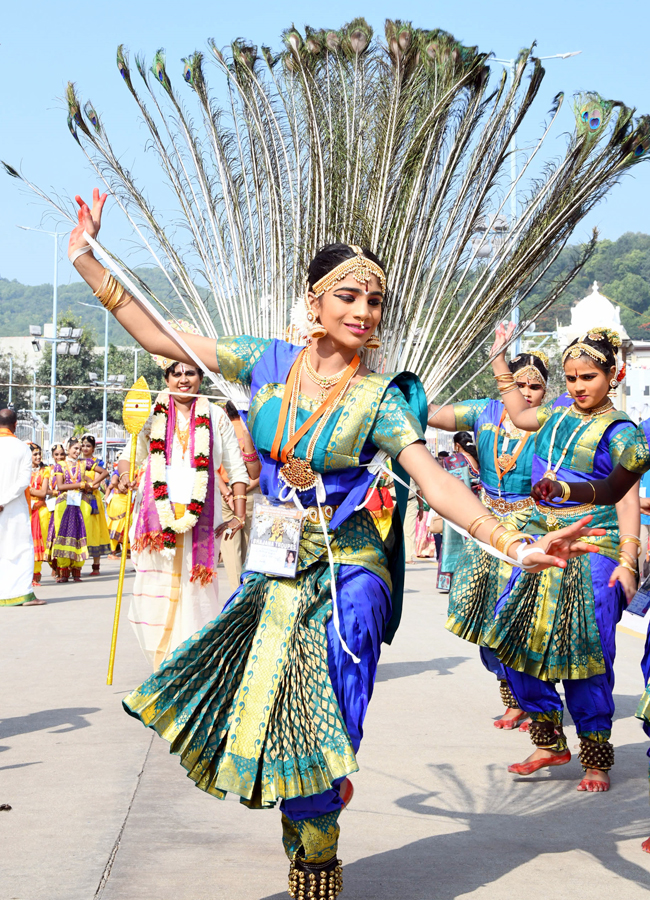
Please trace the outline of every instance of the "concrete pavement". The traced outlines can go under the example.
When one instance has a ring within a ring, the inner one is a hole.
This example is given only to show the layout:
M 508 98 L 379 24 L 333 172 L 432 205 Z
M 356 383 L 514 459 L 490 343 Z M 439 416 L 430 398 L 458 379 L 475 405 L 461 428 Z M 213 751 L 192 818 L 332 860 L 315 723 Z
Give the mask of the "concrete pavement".
M 525 779 L 508 775 L 505 765 L 528 756 L 531 746 L 526 734 L 497 732 L 491 722 L 501 711 L 496 683 L 481 667 L 476 649 L 444 631 L 446 599 L 432 590 L 433 565 L 424 562 L 408 568 L 403 623 L 392 646 L 385 648 L 360 754 L 353 803 L 341 816 L 345 888 L 342 897 L 352 900 L 454 900 L 460 898 L 495 900 L 520 894 L 530 900 L 604 900 L 615 894 L 630 900 L 650 894 L 650 857 L 640 851 L 640 841 L 650 834 L 645 736 L 633 714 L 642 686 L 639 664 L 643 643 L 638 635 L 618 634 L 614 786 L 608 794 L 586 795 L 574 791 L 581 772 L 578 762 Z M 103 562 L 101 578 L 85 578 L 80 585 L 56 586 L 48 576 L 39 592 L 48 606 L 1 610 L 0 803 L 11 803 L 12 811 L 0 812 L 0 900 L 286 900 L 287 866 L 281 849 L 278 811 L 251 812 L 230 798 L 222 803 L 196 790 L 162 741 L 122 712 L 120 698 L 148 674 L 147 665 L 123 614 L 113 686 L 105 684 L 118 564 Z M 574 728 L 568 726 L 569 746 L 577 745 Z

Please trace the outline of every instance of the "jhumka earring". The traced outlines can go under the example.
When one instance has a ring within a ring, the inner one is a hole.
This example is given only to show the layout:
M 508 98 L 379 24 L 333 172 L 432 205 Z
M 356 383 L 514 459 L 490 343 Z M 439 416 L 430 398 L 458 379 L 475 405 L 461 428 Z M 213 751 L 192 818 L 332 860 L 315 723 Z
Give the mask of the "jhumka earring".
M 327 332 L 323 325 L 314 318 L 314 324 L 310 325 L 309 333 L 312 340 L 320 338 L 325 336 Z
M 616 389 L 617 388 L 619 383 L 617 378 L 614 378 L 610 380 L 610 386 L 612 390 Z
M 378 349 L 381 345 L 381 341 L 379 337 L 374 333 L 365 343 L 365 348 L 369 350 L 373 350 Z

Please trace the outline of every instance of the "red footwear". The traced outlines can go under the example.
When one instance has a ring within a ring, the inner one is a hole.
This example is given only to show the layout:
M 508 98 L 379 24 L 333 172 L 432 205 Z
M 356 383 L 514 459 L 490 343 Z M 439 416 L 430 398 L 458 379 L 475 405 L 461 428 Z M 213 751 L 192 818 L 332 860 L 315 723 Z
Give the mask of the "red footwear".
M 347 778 L 345 778 L 340 786 L 339 791 L 342 803 L 342 810 L 348 806 L 352 799 L 354 793 L 354 789 L 351 781 Z
M 530 721 L 524 721 L 519 727 L 518 731 L 528 733 L 530 729 Z
M 99 576 L 100 574 L 100 566 L 98 563 L 97 565 L 93 564 L 90 574 L 92 576 Z
M 41 574 L 40 572 L 38 573 L 34 573 L 33 576 L 32 586 L 35 586 L 40 584 L 41 580 Z
M 571 759 L 571 754 L 568 749 L 561 754 L 551 757 L 534 760 L 526 762 L 513 764 L 508 766 L 509 773 L 527 776 L 535 772 L 544 767 L 549 767 L 567 764 Z
M 57 571 L 58 571 L 59 575 L 56 579 L 57 584 L 67 583 L 69 578 L 69 567 L 59 567 Z
M 503 730 L 514 730 L 521 722 L 527 718 L 528 714 L 522 709 L 518 715 L 510 719 L 501 718 L 494 721 L 493 724 L 495 728 Z
M 650 853 L 650 838 L 647 839 L 647 840 L 643 842 L 641 846 L 643 851 Z

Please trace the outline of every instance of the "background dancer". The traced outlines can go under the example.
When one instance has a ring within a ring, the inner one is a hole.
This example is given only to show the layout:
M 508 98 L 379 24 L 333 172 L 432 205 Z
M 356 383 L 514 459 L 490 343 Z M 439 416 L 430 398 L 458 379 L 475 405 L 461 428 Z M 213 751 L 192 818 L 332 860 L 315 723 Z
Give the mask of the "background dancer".
M 156 360 L 165 371 L 166 390 L 159 394 L 150 417 L 137 438 L 136 466 L 146 465 L 136 500 L 132 533 L 132 560 L 136 571 L 129 617 L 141 647 L 154 670 L 184 641 L 217 616 L 220 608 L 216 572 L 221 535 L 226 531 L 226 541 L 245 526 L 246 488 L 250 480 L 232 424 L 222 409 L 199 394 L 203 378 L 203 370 L 164 358 Z M 215 471 L 223 464 L 229 473 L 234 493 L 235 514 L 222 521 Z M 127 487 L 132 437 L 118 462 L 119 481 Z M 255 478 L 259 473 L 259 463 L 249 462 L 250 471 Z M 254 455 L 254 446 L 248 436 L 250 456 Z
M 571 562 L 564 571 L 550 570 L 538 576 L 514 575 L 497 605 L 496 620 L 485 641 L 507 667 L 508 684 L 519 704 L 531 714 L 530 736 L 537 748 L 525 762 L 508 767 L 510 772 L 527 775 L 542 767 L 567 764 L 571 758 L 562 727 L 563 704 L 552 681 L 563 680 L 567 704 L 580 739 L 580 759 L 586 774 L 577 789 L 591 792 L 609 790 L 609 770 L 614 762 L 614 750 L 609 740 L 612 728 L 615 643 L 615 630 L 625 604 L 625 597 L 634 595 L 636 577 L 623 552 L 628 541 L 638 546 L 639 523 L 639 497 L 636 489 L 627 493 L 615 506 L 586 507 L 571 500 L 558 507 L 538 502 L 524 529 L 532 535 L 550 533 L 561 524 L 571 523 L 593 509 L 595 523 L 606 529 L 606 535 L 590 540 L 598 546 L 598 555 Z M 492 362 L 504 403 L 515 426 L 536 432 L 532 472 L 533 482 L 543 475 L 565 481 L 569 478 L 584 480 L 610 473 L 619 460 L 634 428 L 627 415 L 614 409 L 607 393 L 617 385 L 616 347 L 620 346 L 620 337 L 608 329 L 595 328 L 572 343 L 562 355 L 568 393 L 553 405 L 531 410 L 522 395 L 516 389 L 503 352 Z M 500 326 L 495 347 L 506 342 L 508 333 Z
M 34 562 L 33 585 L 39 584 L 41 580 L 42 564 L 47 552 L 47 541 L 51 514 L 46 502 L 50 492 L 50 468 L 42 462 L 42 448 L 33 442 L 28 444 L 32 454 L 32 473 L 29 490 L 31 499 L 31 527 L 34 546 Z
M 533 506 L 530 490 L 534 439 L 529 431 L 521 431 L 514 426 L 501 400 L 482 399 L 454 403 L 438 408 L 430 404 L 428 425 L 445 430 L 472 429 L 480 463 L 481 501 L 501 520 L 515 528 L 523 528 Z M 462 638 L 481 645 L 485 635 L 492 627 L 497 599 L 505 588 L 511 573 L 510 566 L 491 557 L 471 541 L 465 544 L 457 565 L 458 576 L 452 584 L 447 628 Z M 509 372 L 514 375 L 514 383 L 530 408 L 537 409 L 544 400 L 548 378 L 548 359 L 545 355 L 519 354 L 508 363 Z M 527 718 L 509 689 L 504 666 L 489 648 L 480 645 L 480 654 L 483 665 L 499 679 L 501 698 L 508 711 L 494 722 L 495 727 L 511 730 Z
M 71 438 L 68 442 L 66 459 L 53 465 L 52 473 L 56 480 L 57 498 L 53 518 L 53 527 L 50 533 L 51 542 L 48 548 L 48 557 L 56 560 L 58 576 L 55 583 L 67 583 L 71 572 L 74 581 L 80 581 L 83 564 L 88 557 L 86 529 L 81 509 L 83 493 L 91 492 L 93 488 L 92 470 L 94 466 L 92 460 L 80 459 L 81 445 L 77 439 Z
M 99 487 L 108 473 L 103 460 L 98 459 L 95 454 L 96 440 L 92 434 L 87 433 L 81 437 L 81 454 L 80 458 L 91 461 L 93 465 L 92 470 L 93 480 L 89 490 L 83 494 L 81 509 L 86 530 L 88 555 L 93 561 L 90 575 L 97 577 L 100 573 L 100 564 L 101 556 L 109 554 L 110 546 L 110 540 L 102 494 Z
M 367 510 L 359 509 L 375 476 L 367 467 L 379 449 L 393 458 L 396 472 L 417 477 L 428 503 L 484 540 L 491 534 L 499 548 L 521 561 L 524 548 L 520 534 L 507 533 L 471 492 L 437 465 L 424 445 L 422 428 L 426 423 L 426 402 L 419 380 L 410 374 L 376 375 L 360 363 L 359 352 L 376 344 L 386 287 L 385 271 L 371 251 L 339 243 L 321 251 L 310 264 L 304 317 L 312 342 L 305 348 L 280 341 L 245 336 L 211 339 L 189 334 L 184 339 L 212 369 L 231 381 L 250 385 L 253 395 L 248 422 L 262 465 L 261 486 L 269 501 L 299 496 L 305 515 L 296 577 L 283 579 L 251 570 L 217 619 L 180 647 L 152 677 L 124 700 L 126 710 L 171 739 L 190 777 L 203 789 L 221 798 L 230 790 L 251 807 L 270 807 L 281 799 L 284 847 L 291 861 L 290 893 L 299 898 L 314 890 L 333 898 L 341 891 L 341 865 L 337 856 L 342 781 L 353 772 L 382 642 L 391 639 L 399 620 L 404 564 L 401 524 L 406 497 L 401 493 L 394 553 L 388 552 Z M 97 191 L 93 211 L 80 201 L 79 226 L 72 232 L 69 249 L 79 271 L 101 301 L 150 353 L 177 354 L 176 344 L 86 250 L 84 229 L 93 236 L 99 230 L 102 202 Z M 587 546 L 572 539 L 586 531 L 579 524 L 528 548 L 531 563 L 558 564 Z

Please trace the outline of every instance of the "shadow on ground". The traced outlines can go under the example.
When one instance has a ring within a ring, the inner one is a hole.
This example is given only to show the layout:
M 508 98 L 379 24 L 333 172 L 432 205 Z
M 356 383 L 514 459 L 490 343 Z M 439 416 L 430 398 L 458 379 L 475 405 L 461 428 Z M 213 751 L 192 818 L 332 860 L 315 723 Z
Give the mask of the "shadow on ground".
M 429 671 L 439 675 L 447 675 L 454 674 L 452 670 L 471 657 L 452 656 L 426 660 L 380 664 L 377 671 L 376 682 L 386 682 L 394 679 L 418 675 Z
M 387 852 L 373 855 L 344 866 L 345 891 L 356 900 L 381 900 L 403 896 L 406 883 L 410 900 L 453 900 L 479 890 L 542 855 L 561 854 L 576 850 L 590 855 L 594 861 L 628 882 L 646 889 L 650 883 L 650 874 L 641 864 L 647 859 L 638 845 L 639 864 L 626 859 L 618 853 L 617 842 L 631 838 L 640 841 L 650 833 L 650 818 L 630 821 L 630 809 L 637 804 L 647 788 L 637 777 L 614 782 L 614 791 L 618 786 L 620 795 L 613 804 L 610 796 L 579 794 L 575 789 L 579 772 L 571 765 L 537 781 L 528 779 L 529 790 L 525 790 L 499 766 L 488 766 L 489 787 L 476 795 L 451 765 L 430 766 L 440 787 L 438 791 L 406 794 L 396 801 L 396 806 L 407 814 L 440 818 L 455 827 L 455 831 L 426 838 Z M 275 893 L 262 900 L 285 900 L 286 893 Z M 448 807 L 442 797 L 453 799 L 454 809 Z M 553 871 L 553 860 L 548 860 L 549 873 Z
M 60 708 L 41 711 L 22 716 L 0 719 L 0 739 L 47 729 L 56 729 L 52 733 L 60 734 L 92 726 L 92 723 L 86 720 L 85 716 L 98 712 L 100 708 Z M 60 727 L 65 725 L 69 727 Z

